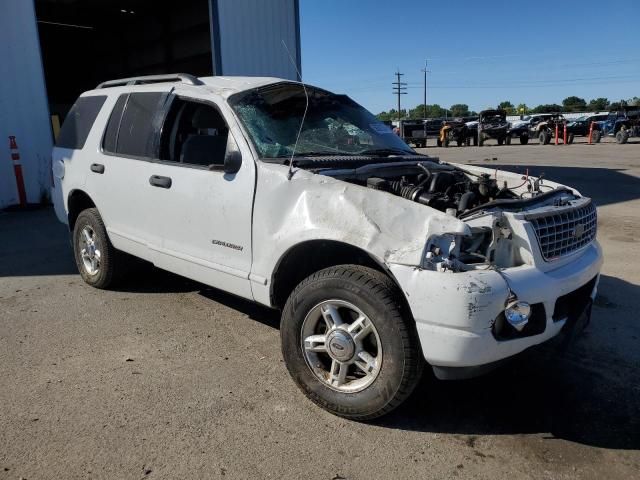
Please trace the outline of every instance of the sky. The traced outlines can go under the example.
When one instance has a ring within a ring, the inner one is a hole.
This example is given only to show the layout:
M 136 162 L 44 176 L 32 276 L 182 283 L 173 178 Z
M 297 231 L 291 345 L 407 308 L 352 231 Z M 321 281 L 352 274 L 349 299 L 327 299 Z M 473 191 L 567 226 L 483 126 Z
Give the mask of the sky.
M 545 103 L 560 103 L 566 97 L 574 95 L 587 99 L 606 97 L 611 101 L 640 96 L 640 1 L 613 2 L 600 0 L 495 1 L 365 0 L 300 0 L 300 9 L 303 80 L 307 83 L 348 95 L 374 113 L 397 107 L 397 97 L 391 93 L 394 73 L 399 69 L 408 85 L 407 95 L 402 95 L 402 109 L 423 103 L 424 64 L 428 61 L 427 103 L 448 107 L 455 103 L 464 103 L 476 111 L 495 106 L 504 99 L 531 107 Z

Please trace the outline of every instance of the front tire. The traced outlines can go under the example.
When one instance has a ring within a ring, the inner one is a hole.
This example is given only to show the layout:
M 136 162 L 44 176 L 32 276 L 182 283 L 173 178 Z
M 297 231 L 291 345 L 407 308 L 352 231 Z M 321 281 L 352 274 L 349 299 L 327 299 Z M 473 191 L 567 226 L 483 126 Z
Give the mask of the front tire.
M 124 269 L 124 254 L 115 249 L 109 239 L 103 222 L 97 208 L 91 208 L 82 211 L 76 220 L 73 232 L 73 239 L 74 255 L 77 267 L 81 276 L 86 283 L 96 288 L 105 289 L 120 277 Z
M 528 135 L 523 135 L 519 138 L 521 146 L 522 145 L 527 145 L 529 140 L 529 139 Z
M 410 395 L 421 377 L 423 360 L 413 319 L 405 306 L 399 290 L 387 276 L 373 269 L 354 265 L 343 265 L 325 269 L 313 274 L 298 285 L 287 301 L 282 314 L 281 327 L 282 353 L 289 372 L 298 386 L 310 400 L 333 414 L 351 419 L 368 420 L 384 415 L 398 406 Z

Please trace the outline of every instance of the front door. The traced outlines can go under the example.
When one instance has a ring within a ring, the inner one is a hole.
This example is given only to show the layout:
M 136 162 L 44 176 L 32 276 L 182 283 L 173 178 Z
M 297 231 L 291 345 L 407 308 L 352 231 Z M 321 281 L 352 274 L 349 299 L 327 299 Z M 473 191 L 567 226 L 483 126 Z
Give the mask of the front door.
M 252 298 L 249 277 L 251 266 L 251 226 L 255 179 L 255 165 L 248 146 L 234 121 L 227 121 L 224 114 L 225 104 L 213 102 L 210 97 L 187 96 L 178 90 L 171 96 L 163 121 L 158 152 L 159 160 L 149 163 L 149 182 L 145 185 L 148 216 L 145 222 L 153 262 L 160 267 L 247 298 Z M 229 174 L 221 170 L 227 150 L 240 150 L 243 158 L 242 165 L 237 173 Z

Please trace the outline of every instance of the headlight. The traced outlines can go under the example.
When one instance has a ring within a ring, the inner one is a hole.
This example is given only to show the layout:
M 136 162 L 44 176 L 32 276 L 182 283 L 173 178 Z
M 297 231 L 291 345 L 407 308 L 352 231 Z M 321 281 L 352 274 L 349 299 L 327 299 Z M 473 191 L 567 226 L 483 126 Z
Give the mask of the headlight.
M 443 271 L 449 270 L 456 271 L 463 271 L 471 269 L 469 265 L 486 262 L 485 253 L 492 239 L 492 233 L 491 228 L 472 228 L 470 237 L 457 234 L 450 234 L 434 235 L 429 238 L 426 244 L 423 259 L 422 267 L 430 270 Z
M 504 314 L 508 323 L 515 328 L 518 332 L 522 331 L 528 322 L 531 314 L 531 306 L 526 302 L 516 300 L 509 303 L 506 308 Z

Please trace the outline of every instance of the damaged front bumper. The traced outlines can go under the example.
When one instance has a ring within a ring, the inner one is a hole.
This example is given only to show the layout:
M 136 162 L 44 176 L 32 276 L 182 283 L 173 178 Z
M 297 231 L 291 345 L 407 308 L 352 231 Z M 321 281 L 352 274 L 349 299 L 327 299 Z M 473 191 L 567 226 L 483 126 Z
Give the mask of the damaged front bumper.
M 425 359 L 432 365 L 437 376 L 444 378 L 461 378 L 481 374 L 500 361 L 517 354 L 530 347 L 546 341 L 558 335 L 565 326 L 574 323 L 565 303 L 576 303 L 575 292 L 587 290 L 585 304 L 595 296 L 598 276 L 603 260 L 600 246 L 595 240 L 571 261 L 558 268 L 544 272 L 534 266 L 527 265 L 499 270 L 475 270 L 457 273 L 432 271 L 400 264 L 389 264 L 389 268 L 401 286 L 413 314 Z M 516 334 L 506 338 L 496 335 L 495 323 L 503 313 L 508 300 L 513 293 L 520 300 L 535 306 L 538 313 L 537 326 L 520 336 Z

